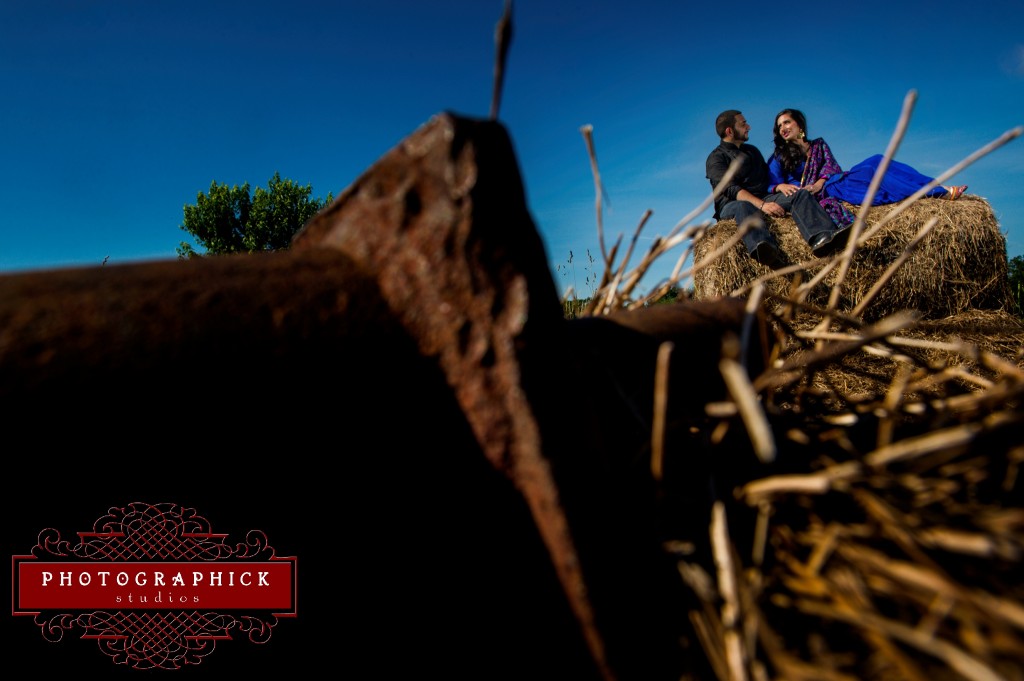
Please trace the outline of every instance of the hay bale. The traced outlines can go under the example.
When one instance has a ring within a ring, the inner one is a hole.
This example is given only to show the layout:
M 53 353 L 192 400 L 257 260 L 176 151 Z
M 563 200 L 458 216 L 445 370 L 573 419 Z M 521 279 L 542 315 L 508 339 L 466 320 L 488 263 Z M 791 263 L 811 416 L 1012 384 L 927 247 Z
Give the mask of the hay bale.
M 906 399 L 933 400 L 939 391 L 949 391 L 954 384 L 964 391 L 977 390 L 977 384 L 963 377 L 968 374 L 983 382 L 988 381 L 994 383 L 1000 380 L 1002 370 L 1011 365 L 1024 370 L 1024 320 L 1009 311 L 970 310 L 943 319 L 923 321 L 901 331 L 895 336 L 922 343 L 914 347 L 902 345 L 892 354 L 861 352 L 847 354 L 842 360 L 820 370 L 814 377 L 814 384 L 824 391 L 832 390 L 831 386 L 841 386 L 851 401 L 882 399 L 892 388 L 893 377 L 911 360 L 919 366 L 918 377 L 946 375 L 950 383 L 921 381 L 915 390 L 907 392 Z M 794 330 L 811 330 L 820 321 L 811 314 L 792 321 Z M 981 356 L 983 352 L 1004 358 L 1008 363 L 988 365 Z
M 751 427 L 744 425 L 739 399 L 732 410 L 715 405 L 716 417 L 703 426 L 713 447 L 698 460 L 708 466 L 709 489 L 733 492 L 702 498 L 706 511 L 688 509 L 687 522 L 706 518 L 703 534 L 683 531 L 665 550 L 675 550 L 681 579 L 696 597 L 685 639 L 699 642 L 708 671 L 698 666 L 681 680 L 742 679 L 812 681 L 1024 681 L 1024 484 L 1021 430 L 1024 425 L 1024 322 L 1006 311 L 972 311 L 934 321 L 900 326 L 879 322 L 890 331 L 872 340 L 873 332 L 839 320 L 832 327 L 845 333 L 814 346 L 809 331 L 821 332 L 822 315 L 809 310 L 794 317 L 768 314 L 776 340 L 768 355 L 776 358 L 753 383 L 776 448 L 774 460 L 763 466 L 750 451 Z M 665 470 L 683 479 L 700 472 L 691 449 L 668 451 Z M 680 484 L 666 476 L 665 489 Z
M 980 197 L 968 195 L 955 202 L 938 199 L 921 199 L 910 205 L 875 206 L 869 210 L 862 234 L 874 232 L 859 248 L 844 281 L 838 309 L 851 312 L 900 255 L 930 218 L 938 218 L 935 226 L 861 314 L 865 320 L 876 320 L 900 310 L 917 310 L 927 319 L 941 319 L 969 310 L 1012 310 L 1005 239 L 989 203 Z M 737 294 L 757 278 L 772 272 L 749 257 L 741 243 L 694 274 L 694 299 L 710 299 Z M 815 260 L 791 217 L 787 217 L 767 221 L 789 263 L 796 264 Z M 709 228 L 693 247 L 696 263 L 736 233 L 736 221 L 724 220 Z M 786 298 L 793 283 L 808 281 L 824 267 L 820 264 L 766 280 L 767 292 Z M 821 283 L 807 293 L 806 302 L 825 307 L 838 276 L 835 268 Z M 876 231 L 872 229 L 897 208 L 903 211 Z

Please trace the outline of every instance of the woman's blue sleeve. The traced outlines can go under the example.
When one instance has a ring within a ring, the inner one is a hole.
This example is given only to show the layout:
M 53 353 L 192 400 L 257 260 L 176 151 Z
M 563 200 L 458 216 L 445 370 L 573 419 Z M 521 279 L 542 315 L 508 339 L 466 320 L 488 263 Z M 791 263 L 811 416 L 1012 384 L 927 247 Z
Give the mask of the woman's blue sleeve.
M 781 164 L 776 154 L 774 152 L 770 157 L 768 162 L 769 180 L 768 193 L 775 193 L 778 185 L 786 181 Z

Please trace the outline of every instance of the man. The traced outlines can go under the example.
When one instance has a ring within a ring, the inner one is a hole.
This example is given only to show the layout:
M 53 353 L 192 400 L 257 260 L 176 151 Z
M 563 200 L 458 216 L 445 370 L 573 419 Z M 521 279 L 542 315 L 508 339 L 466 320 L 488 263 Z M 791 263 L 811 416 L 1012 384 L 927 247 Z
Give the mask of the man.
M 816 257 L 824 257 L 843 247 L 849 237 L 850 227 L 839 229 L 809 191 L 802 190 L 787 196 L 782 193 L 768 193 L 769 179 L 768 167 L 759 149 L 748 143 L 750 126 L 739 110 L 726 110 L 716 118 L 716 131 L 722 143 L 709 154 L 706 163 L 706 175 L 713 189 L 718 186 L 735 158 L 742 157 L 742 164 L 715 201 L 715 220 L 734 219 L 739 226 L 750 217 L 755 223 L 744 235 L 743 241 L 748 253 L 761 263 L 774 269 L 783 266 L 783 259 L 776 241 L 765 225 L 763 215 L 782 217 L 790 212 L 801 234 Z

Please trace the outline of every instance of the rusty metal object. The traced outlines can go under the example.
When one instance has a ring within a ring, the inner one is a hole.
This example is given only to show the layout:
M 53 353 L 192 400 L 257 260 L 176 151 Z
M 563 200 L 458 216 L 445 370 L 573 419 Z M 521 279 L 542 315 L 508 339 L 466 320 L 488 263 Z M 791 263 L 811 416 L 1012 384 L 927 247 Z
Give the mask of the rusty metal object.
M 5 434 L 4 454 L 18 472 L 2 498 L 8 526 L 2 547 L 11 554 L 26 551 L 46 522 L 73 531 L 112 504 L 169 500 L 195 507 L 233 531 L 264 530 L 282 552 L 299 554 L 299 618 L 282 626 L 266 657 L 224 659 L 231 671 L 287 671 L 296 659 L 332 661 L 340 645 L 350 665 L 383 664 L 400 675 L 427 668 L 445 668 L 455 677 L 519 678 L 542 663 L 573 677 L 591 674 L 586 648 L 524 501 L 487 461 L 434 358 L 425 357 L 383 299 L 373 276 L 341 252 L 322 250 L 46 271 L 0 276 L 0 416 Z M 8 640 L 29 649 L 40 642 L 37 632 L 10 621 Z M 67 668 L 80 669 L 91 661 L 77 656 Z
M 663 341 L 676 344 L 669 409 L 674 442 L 686 447 L 687 422 L 703 417 L 703 403 L 724 390 L 716 368 L 723 337 L 738 334 L 745 317 L 740 301 L 665 306 L 572 322 L 564 320 L 540 238 L 529 214 L 511 142 L 501 124 L 439 114 L 385 155 L 297 234 L 289 252 L 25 273 L 0 277 L 0 407 L 8 421 L 62 448 L 101 441 L 122 459 L 138 442 L 182 458 L 232 506 L 246 507 L 273 496 L 284 536 L 302 521 L 300 508 L 338 498 L 345 517 L 317 517 L 314 533 L 345 527 L 355 588 L 375 587 L 345 603 L 347 614 L 368 624 L 355 646 L 385 656 L 396 617 L 413 618 L 424 626 L 398 638 L 422 668 L 451 665 L 455 655 L 429 618 L 438 607 L 473 613 L 446 633 L 460 640 L 459 662 L 490 678 L 514 677 L 542 658 L 574 678 L 679 678 L 680 582 L 659 543 L 655 484 L 648 466 L 655 358 Z M 182 494 L 182 487 L 129 466 L 91 466 L 91 459 L 67 456 L 50 478 L 51 489 L 71 498 L 99 498 L 117 488 L 157 495 Z M 240 464 L 251 451 L 269 450 L 288 456 L 288 465 L 269 469 Z M 317 623 L 331 619 L 331 602 L 306 603 Z M 306 583 L 318 599 L 328 588 L 327 576 L 314 572 Z M 225 454 L 188 458 L 196 440 Z M 505 645 L 533 648 L 508 660 Z M 532 605 L 535 613 L 524 626 L 514 619 Z M 551 602 L 551 584 L 558 584 L 566 601 Z M 330 635 L 317 629 L 313 640 L 327 648 Z
M 279 253 L 256 256 L 230 256 L 107 267 L 74 268 L 0 276 L 0 398 L 19 404 L 26 400 L 83 399 L 88 395 L 118 398 L 109 383 L 153 381 L 156 375 L 181 382 L 191 373 L 201 370 L 240 379 L 261 361 L 272 366 L 275 360 L 296 361 L 319 340 L 344 353 L 346 341 L 371 334 L 369 327 L 388 337 L 389 313 L 377 293 L 375 283 L 350 260 L 336 253 L 323 252 L 305 255 Z
M 543 348 L 544 338 L 556 335 L 563 320 L 541 242 L 529 214 L 510 141 L 502 125 L 492 121 L 478 121 L 439 114 L 391 150 L 296 235 L 292 249 L 299 252 L 325 248 L 338 249 L 375 272 L 383 296 L 427 357 L 436 357 L 490 463 L 510 477 L 526 498 L 595 661 L 606 679 L 614 678 L 595 618 L 573 539 L 547 459 L 543 455 L 540 430 L 522 382 L 531 372 L 546 371 L 550 361 Z
M 532 417 L 519 387 L 522 346 L 558 330 L 563 319 L 541 242 L 528 211 L 511 144 L 503 127 L 495 122 L 468 119 L 439 114 L 382 157 L 296 235 L 291 250 L 303 253 L 326 247 L 343 252 L 372 272 L 388 305 L 417 341 L 423 355 L 437 358 L 459 398 L 490 461 L 505 471 L 516 448 L 522 445 Z
M 669 626 L 673 577 L 660 579 L 653 574 L 666 568 L 655 536 L 649 475 L 632 471 L 634 453 L 648 444 L 651 430 L 634 430 L 630 423 L 637 408 L 649 415 L 654 354 L 661 340 L 676 339 L 684 358 L 676 374 L 699 391 L 680 390 L 676 411 L 699 408 L 722 382 L 716 368 L 723 334 L 738 332 L 743 319 L 742 301 L 726 301 L 618 314 L 612 318 L 568 325 L 558 304 L 542 244 L 528 211 L 512 147 L 502 125 L 440 114 L 388 153 L 295 236 L 293 250 L 338 249 L 375 271 L 383 295 L 427 356 L 436 356 L 489 461 L 511 478 L 526 499 L 599 668 L 606 679 L 658 669 L 668 677 L 676 642 Z M 624 397 L 607 372 L 614 366 L 640 393 Z M 602 362 L 588 364 L 586 357 L 600 351 Z M 687 352 L 700 358 L 696 363 L 685 359 Z M 557 400 L 559 383 L 567 391 Z

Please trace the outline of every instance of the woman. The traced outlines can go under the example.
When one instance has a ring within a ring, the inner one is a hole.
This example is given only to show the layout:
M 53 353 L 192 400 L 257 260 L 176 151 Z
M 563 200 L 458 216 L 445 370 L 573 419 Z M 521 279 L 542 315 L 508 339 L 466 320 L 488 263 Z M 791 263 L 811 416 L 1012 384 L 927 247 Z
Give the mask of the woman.
M 856 216 L 842 203 L 860 205 L 866 196 L 867 190 L 884 156 L 875 155 L 845 171 L 841 168 L 823 137 L 808 141 L 806 135 L 806 118 L 800 110 L 784 109 L 776 117 L 774 127 L 775 150 L 769 159 L 770 192 L 780 192 L 789 195 L 801 189 L 807 189 L 817 196 L 819 202 L 840 228 L 852 224 Z M 908 165 L 892 160 L 873 198 L 872 205 L 881 205 L 895 203 L 906 199 L 933 180 Z M 923 196 L 957 200 L 967 189 L 967 185 L 953 186 L 936 186 Z

